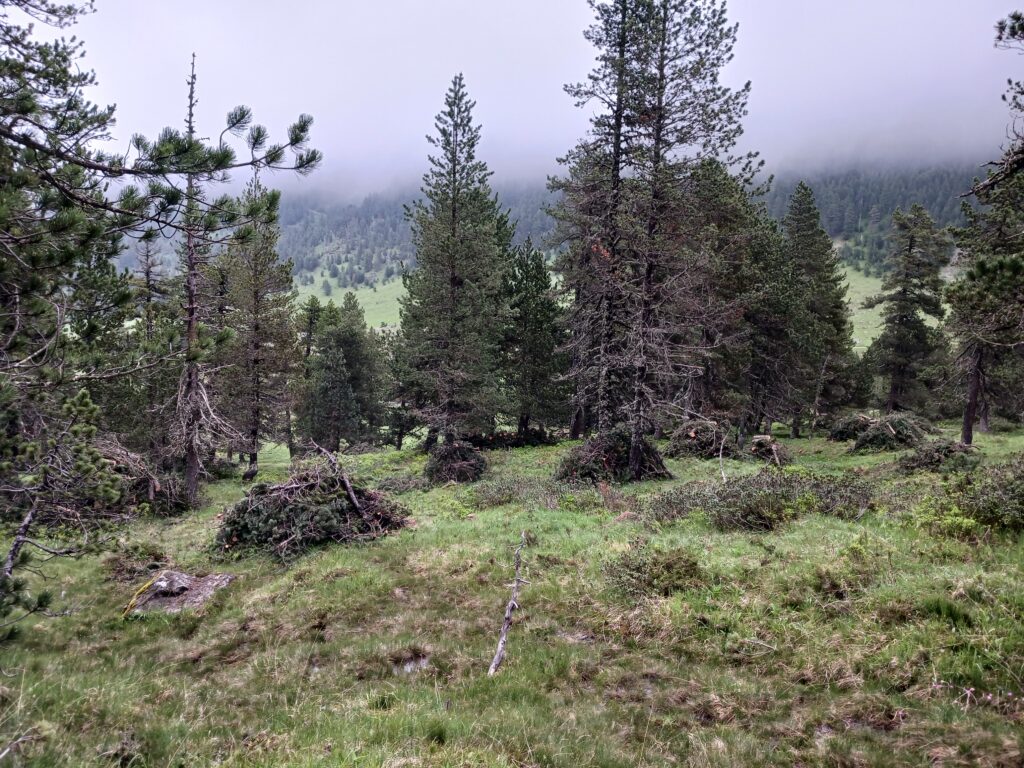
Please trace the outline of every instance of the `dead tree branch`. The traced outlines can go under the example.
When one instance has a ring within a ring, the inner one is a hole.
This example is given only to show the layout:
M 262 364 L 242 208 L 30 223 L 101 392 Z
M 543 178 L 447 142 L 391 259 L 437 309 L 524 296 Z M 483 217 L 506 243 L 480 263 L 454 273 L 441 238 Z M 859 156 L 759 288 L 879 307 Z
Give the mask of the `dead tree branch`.
M 514 581 L 512 585 L 511 597 L 506 606 L 503 622 L 495 655 L 488 670 L 488 676 L 494 676 L 497 672 L 504 659 L 506 650 L 507 636 L 512 623 L 514 611 L 519 608 L 519 593 L 521 585 L 530 583 L 521 577 L 522 553 L 527 544 L 527 537 L 525 529 L 521 534 L 521 540 L 515 551 L 514 558 Z

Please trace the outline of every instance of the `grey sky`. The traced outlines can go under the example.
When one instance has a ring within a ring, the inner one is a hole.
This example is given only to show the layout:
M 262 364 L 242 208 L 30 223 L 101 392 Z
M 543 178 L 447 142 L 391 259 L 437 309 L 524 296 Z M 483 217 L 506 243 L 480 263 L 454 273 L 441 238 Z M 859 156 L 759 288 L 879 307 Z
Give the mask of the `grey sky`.
M 315 115 L 314 144 L 326 153 L 325 164 L 311 182 L 358 194 L 416 180 L 425 167 L 426 135 L 452 74 L 463 70 L 485 132 L 482 153 L 501 179 L 537 178 L 554 169 L 554 160 L 585 131 L 587 114 L 575 108 L 560 86 L 586 75 L 594 55 L 581 33 L 592 17 L 585 0 L 230 0 L 96 0 L 97 11 L 74 30 L 87 44 L 87 61 L 101 80 L 93 100 L 118 103 L 118 138 L 182 123 L 188 56 L 197 53 L 201 123 L 208 134 L 217 132 L 229 107 L 245 102 L 276 137 L 300 111 Z M 754 81 L 745 144 L 760 150 L 773 169 L 894 160 L 988 159 L 1004 139 L 1008 114 L 999 98 L 1007 78 L 1024 70 L 1019 56 L 992 48 L 992 26 L 1013 7 L 1008 0 L 731 0 L 730 16 L 741 24 L 736 58 L 727 73 L 728 82 Z

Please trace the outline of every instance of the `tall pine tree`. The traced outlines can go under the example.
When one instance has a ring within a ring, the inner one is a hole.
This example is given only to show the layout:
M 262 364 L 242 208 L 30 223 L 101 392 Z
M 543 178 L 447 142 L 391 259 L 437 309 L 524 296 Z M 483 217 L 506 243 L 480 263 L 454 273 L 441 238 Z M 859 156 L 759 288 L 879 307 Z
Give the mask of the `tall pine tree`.
M 489 189 L 490 170 L 476 155 L 482 130 L 472 122 L 475 103 L 469 98 L 461 73 L 454 78 L 445 98 L 445 107 L 435 120 L 436 135 L 427 139 L 438 153 L 429 157 L 430 169 L 423 179 L 423 198 L 409 209 L 417 260 L 417 269 L 403 276 L 406 291 L 401 310 L 402 349 L 416 388 L 424 394 L 419 416 L 432 431 L 451 443 L 466 433 L 492 431 L 498 414 L 507 407 L 501 372 L 500 346 L 508 312 L 504 283 L 508 265 L 509 227 Z
M 923 207 L 915 204 L 908 213 L 897 209 L 893 214 L 891 240 L 893 247 L 890 271 L 883 282 L 882 293 L 867 300 L 864 307 L 883 306 L 883 330 L 866 354 L 886 383 L 885 409 L 889 412 L 911 408 L 918 403 L 922 394 L 918 376 L 927 361 L 940 346 L 936 330 L 928 325 L 926 318 L 941 320 L 945 313 L 942 303 L 942 284 L 941 270 L 949 260 L 950 244 L 945 233 L 937 229 L 931 217 Z

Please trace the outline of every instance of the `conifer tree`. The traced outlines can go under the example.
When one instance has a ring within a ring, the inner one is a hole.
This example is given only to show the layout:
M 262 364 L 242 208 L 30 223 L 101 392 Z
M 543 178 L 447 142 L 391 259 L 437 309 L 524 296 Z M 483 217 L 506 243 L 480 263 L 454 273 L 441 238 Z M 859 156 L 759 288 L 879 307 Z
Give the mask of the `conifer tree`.
M 531 423 L 535 420 L 549 425 L 564 413 L 565 389 L 560 379 L 565 369 L 565 356 L 559 350 L 563 328 L 563 312 L 554 294 L 551 278 L 544 256 L 529 239 L 514 254 L 508 278 L 508 291 L 512 316 L 504 344 L 505 369 L 519 437 L 525 437 Z
M 894 211 L 892 221 L 890 270 L 883 283 L 883 293 L 865 301 L 865 307 L 883 306 L 883 330 L 868 352 L 869 359 L 874 361 L 877 371 L 886 381 L 885 409 L 889 412 L 910 408 L 920 397 L 918 375 L 928 359 L 939 347 L 935 329 L 929 327 L 926 321 L 927 316 L 939 321 L 943 318 L 941 269 L 948 262 L 950 243 L 944 232 L 937 230 L 931 217 L 921 205 L 914 205 L 909 212 Z
M 966 388 L 960 440 L 967 445 L 973 442 L 975 421 L 979 420 L 982 431 L 987 430 L 989 411 L 993 400 L 1014 401 L 1024 375 L 1024 138 L 1016 130 L 1013 141 L 985 179 L 976 181 L 972 190 L 978 206 L 963 205 L 966 225 L 955 231 L 962 271 L 945 293 L 952 310 L 949 325 L 958 342 L 959 357 L 966 374 Z M 1019 49 L 1024 41 L 1024 14 L 1017 12 L 998 22 L 996 42 L 1001 48 Z M 1024 109 L 1024 84 L 1012 80 L 1005 98 L 1017 115 Z
M 423 198 L 409 208 L 417 261 L 416 269 L 402 276 L 407 292 L 401 307 L 402 347 L 414 386 L 424 395 L 419 417 L 430 429 L 450 443 L 465 433 L 492 431 L 497 415 L 505 409 L 505 395 L 501 376 L 500 343 L 508 312 L 503 286 L 508 265 L 507 218 L 501 214 L 488 186 L 489 169 L 476 155 L 482 131 L 473 122 L 474 103 L 468 96 L 462 75 L 455 76 L 446 96 L 444 109 L 435 120 L 437 135 L 427 139 L 438 152 L 429 158 L 431 168 L 423 178 Z
M 225 365 L 219 378 L 218 389 L 226 417 L 243 439 L 238 448 L 248 454 L 249 468 L 254 471 L 258 464 L 258 455 L 263 442 L 280 438 L 286 431 L 288 379 L 297 362 L 296 334 L 292 321 L 294 297 L 291 261 L 281 261 L 277 252 L 278 227 L 275 220 L 254 221 L 248 237 L 241 241 L 227 244 L 220 265 L 226 278 L 226 322 L 233 332 L 232 340 L 225 345 Z M 256 178 L 249 184 L 243 196 L 243 206 L 249 206 L 258 198 L 272 194 Z
M 564 89 L 580 108 L 593 103 L 600 105 L 592 118 L 589 135 L 559 161 L 567 168 L 566 176 L 551 180 L 551 190 L 560 194 L 560 201 L 551 211 L 559 226 L 559 239 L 568 245 L 558 263 L 564 289 L 571 298 L 568 323 L 570 329 L 569 352 L 574 388 L 571 435 L 574 439 L 592 423 L 600 432 L 612 428 L 620 417 L 623 404 L 621 383 L 626 372 L 616 369 L 614 362 L 623 342 L 621 333 L 623 298 L 618 291 L 622 281 L 620 217 L 628 138 L 625 125 L 630 83 L 629 63 L 639 58 L 637 25 L 645 0 L 614 0 L 609 3 L 588 0 L 596 21 L 583 34 L 598 52 L 596 67 L 584 82 L 567 85 Z
M 831 240 L 821 223 L 821 216 L 810 187 L 801 181 L 794 191 L 783 225 L 786 254 L 796 271 L 794 277 L 802 290 L 810 327 L 803 328 L 802 370 L 806 386 L 793 419 L 793 434 L 798 437 L 802 411 L 810 407 L 812 418 L 817 418 L 830 399 L 830 390 L 837 386 L 836 375 L 847 369 L 853 345 L 845 278 Z

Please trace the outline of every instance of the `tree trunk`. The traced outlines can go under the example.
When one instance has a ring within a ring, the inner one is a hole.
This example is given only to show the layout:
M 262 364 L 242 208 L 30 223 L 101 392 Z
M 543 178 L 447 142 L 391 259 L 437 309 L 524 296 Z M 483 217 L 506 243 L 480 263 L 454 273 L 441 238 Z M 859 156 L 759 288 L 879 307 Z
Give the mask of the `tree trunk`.
M 966 445 L 971 445 L 973 441 L 974 424 L 977 414 L 979 398 L 982 380 L 981 361 L 981 350 L 977 346 L 972 350 L 969 361 L 967 396 L 964 410 L 961 434 L 961 442 Z
M 569 432 L 570 439 L 575 440 L 580 438 L 583 433 L 585 426 L 585 408 L 581 405 L 575 409 L 570 423 Z
M 520 438 L 524 438 L 526 435 L 529 427 L 530 417 L 529 413 L 521 413 L 518 420 L 517 434 Z

